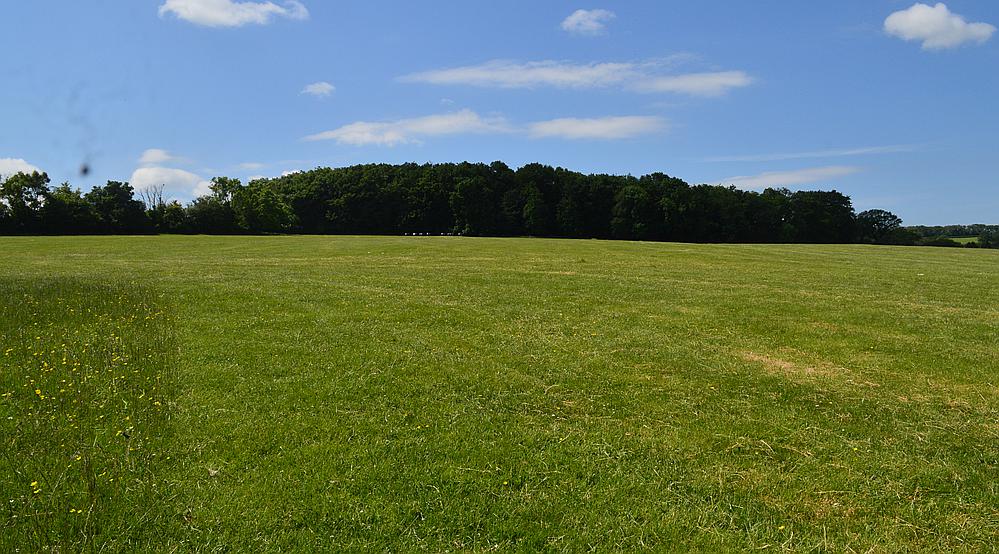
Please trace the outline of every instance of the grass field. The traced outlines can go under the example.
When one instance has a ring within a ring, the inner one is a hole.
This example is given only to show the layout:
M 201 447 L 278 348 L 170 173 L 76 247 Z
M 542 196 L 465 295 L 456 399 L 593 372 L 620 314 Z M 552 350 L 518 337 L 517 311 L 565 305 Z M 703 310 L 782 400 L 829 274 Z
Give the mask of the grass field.
M 4 451 L 0 459 L 0 499 L 9 506 L 0 535 L 0 551 L 80 550 L 245 551 L 387 550 L 472 551 L 604 550 L 995 551 L 999 513 L 999 251 L 859 246 L 739 246 L 513 239 L 305 237 L 0 238 L 0 414 Z
M 980 237 L 974 236 L 969 237 L 947 237 L 952 240 L 961 244 L 977 243 Z

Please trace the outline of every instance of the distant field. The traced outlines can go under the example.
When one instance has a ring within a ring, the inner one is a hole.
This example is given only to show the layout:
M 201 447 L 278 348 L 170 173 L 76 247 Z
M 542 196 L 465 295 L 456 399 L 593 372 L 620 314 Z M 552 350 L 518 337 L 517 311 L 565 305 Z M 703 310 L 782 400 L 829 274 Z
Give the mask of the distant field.
M 967 244 L 977 242 L 979 237 L 972 236 L 970 237 L 948 237 L 949 239 L 962 244 Z
M 533 551 L 653 549 L 664 550 L 995 551 L 999 523 L 999 251 L 865 246 L 713 245 L 442 237 L 88 237 L 84 238 L 0 238 L 0 437 L 0 498 L 6 504 L 0 550 L 320 551 L 325 550 Z

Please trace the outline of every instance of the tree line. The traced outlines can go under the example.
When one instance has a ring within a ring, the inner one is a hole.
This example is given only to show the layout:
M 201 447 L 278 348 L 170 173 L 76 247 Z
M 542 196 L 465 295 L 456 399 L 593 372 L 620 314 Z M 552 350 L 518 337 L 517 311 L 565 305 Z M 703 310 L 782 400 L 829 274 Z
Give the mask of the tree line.
M 772 187 L 759 192 L 714 185 L 693 185 L 660 172 L 642 176 L 590 175 L 535 163 L 514 170 L 503 163 L 465 163 L 433 164 L 373 164 L 311 170 L 245 184 L 230 177 L 215 177 L 208 193 L 186 204 L 163 199 L 163 186 L 136 191 L 126 182 L 110 181 L 85 193 L 65 183 L 52 188 L 46 173 L 17 174 L 0 183 L 0 234 L 126 234 L 161 233 L 220 234 L 279 233 L 326 234 L 454 234 L 474 236 L 524 236 L 733 243 L 848 243 L 919 244 L 925 238 L 903 226 L 900 218 L 883 209 L 855 213 L 850 197 L 836 191 L 793 191 Z

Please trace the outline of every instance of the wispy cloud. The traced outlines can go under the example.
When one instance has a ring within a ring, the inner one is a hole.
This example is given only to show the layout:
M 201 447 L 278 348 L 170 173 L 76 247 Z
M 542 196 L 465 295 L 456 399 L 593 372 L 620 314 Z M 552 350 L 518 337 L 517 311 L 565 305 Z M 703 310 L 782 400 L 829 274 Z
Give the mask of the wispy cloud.
M 145 166 L 152 165 L 158 165 L 177 162 L 185 162 L 184 159 L 173 155 L 169 152 L 167 150 L 155 148 L 151 148 L 144 151 L 140 157 L 138 163 Z
M 884 23 L 884 29 L 889 34 L 908 41 L 922 41 L 923 50 L 936 50 L 954 48 L 967 43 L 975 43 L 982 44 L 989 40 L 996 30 L 995 26 L 982 22 L 969 23 L 961 16 L 950 11 L 944 2 L 932 6 L 921 3 L 917 3 L 907 9 L 895 12 L 888 16 Z
M 510 134 L 535 138 L 587 139 L 604 140 L 625 139 L 660 132 L 667 130 L 668 124 L 664 118 L 653 116 L 614 116 L 591 118 L 561 118 L 516 125 L 501 116 L 483 117 L 467 108 L 457 112 L 391 121 L 375 122 L 359 121 L 331 130 L 304 137 L 306 141 L 332 140 L 342 144 L 361 146 L 367 145 L 394 146 L 399 144 L 418 143 L 424 138 L 449 135 L 474 134 Z
M 751 176 L 739 176 L 722 179 L 718 184 L 727 186 L 732 185 L 742 189 L 752 190 L 763 189 L 769 187 L 784 187 L 811 184 L 821 184 L 838 177 L 842 177 L 860 172 L 861 168 L 853 166 L 827 166 L 823 167 L 805 168 L 796 170 L 767 172 Z
M 0 182 L 5 178 L 22 172 L 26 173 L 41 172 L 41 169 L 34 165 L 29 163 L 23 159 L 17 158 L 0 158 Z
M 605 140 L 630 138 L 662 131 L 668 126 L 663 118 L 652 116 L 616 116 L 597 118 L 563 118 L 533 123 L 528 126 L 528 134 L 534 138 L 592 139 Z
M 209 27 L 238 27 L 250 24 L 264 25 L 269 23 L 275 17 L 302 20 L 308 19 L 309 13 L 303 4 L 296 0 L 285 0 L 279 5 L 269 1 L 259 2 L 224 0 L 166 0 L 159 8 L 158 12 L 161 18 L 170 14 L 180 19 L 198 25 Z
M 323 81 L 319 82 L 313 83 L 305 86 L 301 92 L 301 94 L 308 94 L 320 98 L 327 97 L 334 93 L 336 89 L 336 87 L 330 83 Z
M 919 148 L 915 145 L 891 145 L 887 146 L 880 146 L 844 149 L 836 149 L 786 153 L 782 153 L 751 155 L 720 156 L 704 158 L 703 162 L 763 162 L 802 159 L 811 159 L 845 157 L 868 155 L 911 152 Z
M 561 24 L 561 28 L 570 33 L 581 35 L 599 35 L 605 32 L 607 23 L 617 17 L 613 12 L 603 9 L 595 9 L 591 10 L 579 9 L 568 16 Z
M 669 73 L 676 60 L 672 58 L 646 62 L 606 62 L 582 64 L 548 60 L 523 63 L 505 60 L 493 60 L 477 65 L 433 70 L 405 75 L 398 79 L 403 82 L 442 85 L 465 85 L 490 88 L 530 88 L 547 87 L 584 89 L 614 87 L 641 93 L 677 93 L 695 96 L 717 96 L 733 89 L 745 87 L 753 83 L 753 77 L 742 71 L 729 71 L 676 74 Z M 690 56 L 681 56 L 676 59 L 686 59 Z
M 245 171 L 258 171 L 266 167 L 267 164 L 256 162 L 245 162 L 237 165 L 238 169 Z
M 305 137 L 306 141 L 333 140 L 341 144 L 394 146 L 400 144 L 419 142 L 421 138 L 428 137 L 464 134 L 476 134 L 506 132 L 511 129 L 503 118 L 495 117 L 483 117 L 467 108 L 456 112 L 390 121 L 376 122 L 359 121 L 336 129 L 319 133 Z
M 732 89 L 746 87 L 753 83 L 753 79 L 746 73 L 742 71 L 724 71 L 722 72 L 707 72 L 650 78 L 641 80 L 634 84 L 635 89 L 641 92 L 660 93 L 678 93 L 696 96 L 719 96 Z

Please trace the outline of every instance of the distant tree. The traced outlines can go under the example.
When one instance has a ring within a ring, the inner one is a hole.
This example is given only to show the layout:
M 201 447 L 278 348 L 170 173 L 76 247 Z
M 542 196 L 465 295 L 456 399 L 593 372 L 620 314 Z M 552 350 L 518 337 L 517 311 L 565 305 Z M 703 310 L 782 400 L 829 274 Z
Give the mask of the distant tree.
M 926 238 L 918 240 L 914 243 L 920 246 L 949 247 L 962 247 L 962 244 L 949 238 L 937 237 L 935 238 Z
M 979 246 L 983 248 L 999 248 L 999 226 L 996 226 L 984 229 L 979 236 L 978 241 Z
M 524 234 L 525 225 L 524 220 L 526 200 L 522 190 L 518 187 L 507 190 L 501 197 L 499 209 L 503 224 L 506 234 L 516 236 Z
M 187 206 L 185 222 L 190 231 L 196 233 L 219 234 L 231 234 L 240 232 L 232 204 L 232 198 L 243 188 L 239 180 L 226 177 L 214 177 L 210 185 L 211 193 L 197 198 Z
M 473 236 L 482 236 L 495 235 L 498 230 L 496 205 L 498 204 L 494 198 L 494 193 L 485 177 L 477 176 L 462 179 L 456 184 L 455 189 L 450 196 L 450 204 L 455 217 L 455 231 L 461 234 Z
M 855 217 L 850 198 L 836 191 L 797 191 L 790 195 L 790 222 L 795 231 L 794 241 L 801 243 L 852 243 L 856 235 Z
M 4 235 L 13 234 L 15 224 L 8 205 L 0 198 L 0 235 Z
M 71 188 L 69 183 L 63 183 L 50 192 L 42 209 L 42 218 L 44 226 L 48 233 L 63 234 L 83 234 L 96 232 L 98 228 L 98 217 L 93 207 L 83 196 L 80 190 Z
M 988 226 L 975 225 L 905 230 L 887 212 L 872 210 L 855 217 L 849 197 L 834 191 L 791 191 L 771 188 L 760 193 L 713 185 L 693 186 L 660 172 L 642 176 L 589 174 L 533 163 L 514 170 L 500 161 L 490 163 L 370 164 L 336 168 L 325 167 L 242 184 L 237 178 L 214 177 L 207 192 L 185 206 L 164 200 L 162 185 L 135 193 L 127 183 L 111 182 L 84 195 L 66 185 L 49 192 L 44 174 L 15 176 L 0 191 L 0 233 L 85 232 L 249 233 L 274 232 L 374 234 L 457 231 L 486 237 L 518 235 L 714 242 L 850 242 L 857 239 L 897 244 L 913 244 L 919 236 L 972 236 L 946 233 L 982 233 Z
M 162 205 L 162 215 L 160 221 L 159 231 L 165 233 L 173 233 L 182 234 L 191 232 L 191 228 L 187 212 L 183 206 L 177 201 L 173 201 Z
M 878 209 L 873 209 L 859 213 L 856 218 L 858 238 L 861 242 L 882 243 L 898 229 L 902 226 L 902 219 L 889 211 Z
M 904 246 L 912 246 L 918 244 L 920 238 L 917 233 L 903 227 L 898 227 L 886 233 L 879 239 L 878 244 Z
M 556 220 L 559 231 L 559 235 L 567 237 L 584 237 L 587 233 L 584 208 L 586 201 L 584 189 L 573 183 L 562 187 L 562 196 L 556 208 Z
M 144 204 L 147 211 L 152 211 L 164 205 L 165 203 L 164 198 L 165 184 L 160 184 L 158 185 L 152 185 L 138 191 L 139 198 Z
M 242 187 L 240 180 L 228 177 L 220 176 L 212 179 L 210 189 L 214 197 L 224 204 L 230 203 L 238 192 Z
M 614 238 L 633 240 L 647 240 L 650 236 L 655 215 L 654 207 L 650 201 L 648 193 L 643 187 L 633 184 L 620 189 L 615 198 L 615 202 L 612 212 L 611 227 Z
M 47 174 L 35 171 L 29 174 L 21 172 L 9 177 L 0 183 L 0 202 L 4 207 L 4 216 L 8 232 L 19 234 L 34 234 L 44 232 L 42 225 L 42 208 L 46 201 L 49 194 L 48 185 L 50 181 Z
M 561 193 L 559 189 L 557 171 L 552 167 L 536 163 L 530 163 L 517 170 L 515 174 L 516 182 L 524 197 L 523 220 L 526 234 L 537 236 L 547 236 L 558 228 L 555 219 L 555 209 L 561 197 Z
M 151 231 L 151 226 L 146 214 L 143 202 L 135 199 L 133 188 L 127 183 L 115 181 L 109 181 L 103 186 L 97 186 L 83 196 L 86 201 L 90 205 L 96 215 L 98 232 L 104 233 L 125 234 L 143 233 Z
M 267 181 L 255 181 L 248 186 L 240 188 L 232 195 L 232 206 L 238 226 L 250 232 L 266 232 L 273 233 L 290 231 L 295 222 L 295 216 L 290 207 Z
M 524 229 L 528 235 L 537 236 L 544 236 L 548 234 L 549 230 L 550 211 L 546 203 L 542 194 L 537 187 L 531 186 L 526 189 L 522 214 Z
M 191 231 L 195 233 L 212 234 L 229 234 L 238 233 L 239 229 L 236 224 L 235 215 L 230 205 L 224 203 L 212 195 L 208 195 L 195 198 L 186 208 L 186 215 Z

